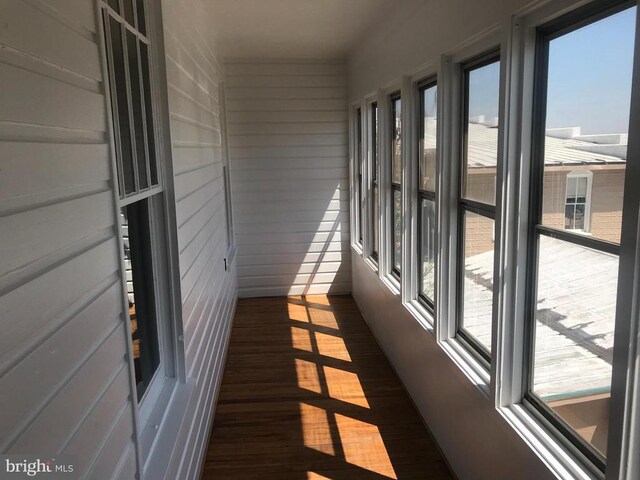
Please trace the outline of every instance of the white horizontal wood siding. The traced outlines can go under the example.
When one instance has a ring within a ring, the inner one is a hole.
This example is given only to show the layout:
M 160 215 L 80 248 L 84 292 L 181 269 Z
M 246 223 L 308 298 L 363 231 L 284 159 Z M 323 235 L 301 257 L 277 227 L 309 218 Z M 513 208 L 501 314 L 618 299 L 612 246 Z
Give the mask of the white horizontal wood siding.
M 348 188 L 346 73 L 343 64 L 321 61 L 273 61 L 269 62 L 230 60 L 226 62 L 226 93 L 228 114 L 230 159 L 238 269 L 239 295 L 243 297 L 304 294 L 309 293 L 343 293 L 351 291 L 350 268 Z
M 187 382 L 192 387 L 175 444 L 170 446 L 171 459 L 164 479 L 196 479 L 199 475 L 223 370 L 224 361 L 236 298 L 237 282 L 234 262 L 226 272 L 224 259 L 227 252 L 221 140 L 221 129 L 218 90 L 223 73 L 209 36 L 210 26 L 204 4 L 199 0 L 167 0 L 162 2 L 166 67 L 178 233 L 178 242 Z
M 104 79 L 101 64 L 100 42 L 94 1 L 3 0 L 0 4 L 0 237 L 0 453 L 56 455 L 73 455 L 75 478 L 132 478 L 136 470 L 135 428 L 122 286 L 112 180 Z

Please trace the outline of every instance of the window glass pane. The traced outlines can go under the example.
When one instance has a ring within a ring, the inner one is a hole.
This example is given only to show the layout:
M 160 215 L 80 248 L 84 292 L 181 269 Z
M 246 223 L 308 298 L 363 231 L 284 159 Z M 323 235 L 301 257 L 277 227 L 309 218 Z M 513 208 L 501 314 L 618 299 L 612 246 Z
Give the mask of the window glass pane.
M 147 171 L 146 152 L 145 147 L 146 143 L 143 119 L 143 98 L 141 94 L 140 71 L 138 59 L 137 42 L 137 37 L 127 29 L 126 33 L 131 95 L 131 103 L 134 122 L 136 157 L 139 185 L 139 189 L 145 189 L 149 187 L 149 183 Z
M 423 129 L 420 140 L 419 189 L 430 191 L 435 191 L 436 185 L 436 154 L 437 140 L 436 136 L 437 126 L 437 86 L 434 85 L 422 91 L 422 117 Z
M 379 234 L 378 236 L 379 225 L 378 221 L 379 217 L 379 196 L 378 185 L 374 183 L 373 188 L 373 225 L 373 251 L 376 255 L 379 251 Z
M 494 220 L 465 210 L 464 215 L 464 277 L 462 285 L 463 293 L 463 309 L 460 321 L 462 328 L 489 351 L 491 347 L 494 250 Z
M 125 257 L 125 265 L 127 276 L 127 288 L 129 303 L 129 314 L 132 336 L 134 364 L 138 400 L 141 400 L 159 364 L 159 351 L 154 286 L 148 200 L 145 199 L 122 208 L 122 234 Z
M 463 175 L 463 197 L 490 205 L 495 205 L 496 178 L 498 155 L 498 125 L 500 66 L 499 60 L 489 64 L 466 72 L 467 92 L 467 117 Z
M 632 75 L 636 6 L 549 41 L 549 51 L 544 155 L 543 207 L 542 222 L 545 226 L 561 229 L 581 230 L 596 238 L 617 243 L 620 237 Z M 565 182 L 567 175 L 573 171 L 590 174 L 592 178 L 582 177 Z M 582 204 L 569 215 L 569 203 Z M 594 69 L 594 58 L 599 59 Z
M 158 177 L 157 162 L 156 155 L 152 105 L 151 94 L 151 88 L 149 70 L 149 63 L 148 48 L 146 44 L 142 42 L 138 42 L 140 49 L 142 73 L 142 77 L 144 96 L 144 100 L 146 119 L 147 143 L 149 158 L 149 163 L 151 179 L 151 184 L 156 186 L 159 182 Z
M 371 139 L 373 165 L 372 172 L 372 196 L 373 206 L 372 210 L 373 214 L 372 222 L 373 228 L 373 253 L 377 255 L 379 251 L 379 192 L 378 183 L 380 167 L 377 142 L 378 136 L 378 113 L 377 104 L 372 104 L 372 141 Z
M 114 114 L 116 114 L 118 123 L 115 127 L 119 134 L 120 142 L 120 161 L 122 164 L 122 170 L 121 174 L 124 180 L 124 192 L 120 192 L 121 196 L 135 191 L 135 183 L 133 165 L 133 156 L 127 95 L 127 83 L 125 69 L 125 64 L 124 51 L 122 39 L 122 25 L 113 18 L 109 16 L 109 25 L 111 41 L 111 49 L 113 61 L 113 75 L 115 78 L 115 85 L 111 85 L 112 93 L 115 98 L 115 103 L 113 106 Z
M 589 249 L 566 241 L 540 236 L 538 267 L 533 376 L 533 392 L 600 452 L 606 455 L 611 378 L 618 268 L 618 256 Z
M 394 188 L 393 193 L 393 268 L 400 271 L 401 267 L 402 237 L 402 218 L 401 191 Z
M 144 35 L 146 35 L 146 22 L 144 4 L 144 0 L 136 0 L 137 14 L 137 30 Z
M 358 107 L 356 114 L 356 119 L 357 123 L 356 130 L 356 159 L 355 159 L 357 174 L 357 192 L 356 199 L 358 211 L 357 213 L 358 217 L 358 238 L 360 242 L 362 242 L 363 236 L 363 220 L 362 209 L 363 205 L 362 170 L 362 122 L 361 109 Z
M 422 199 L 421 206 L 421 216 L 420 221 L 421 229 L 420 233 L 421 237 L 420 248 L 421 266 L 420 264 L 422 274 L 421 279 L 421 293 L 433 302 L 435 298 L 434 294 L 435 280 L 435 230 L 436 226 L 435 207 L 435 202 L 427 199 Z
M 393 124 L 392 127 L 392 183 L 399 184 L 402 182 L 402 156 L 401 133 L 401 99 L 399 98 L 392 100 L 392 120 Z
M 120 11 L 119 0 L 108 0 L 108 5 L 119 14 L 120 14 Z
M 123 6 L 123 16 L 125 19 L 130 25 L 135 27 L 134 14 L 133 0 L 122 0 Z

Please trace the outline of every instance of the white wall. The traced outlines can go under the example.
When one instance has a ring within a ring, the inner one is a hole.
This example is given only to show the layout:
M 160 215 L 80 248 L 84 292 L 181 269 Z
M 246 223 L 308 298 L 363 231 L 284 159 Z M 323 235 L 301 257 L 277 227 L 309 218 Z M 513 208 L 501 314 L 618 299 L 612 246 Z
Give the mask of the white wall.
M 7 0 L 0 2 L 0 180 L 0 436 L 0 452 L 74 455 L 77 478 L 131 478 L 135 469 L 134 421 L 121 283 L 111 173 L 111 162 L 98 32 L 93 1 L 64 2 L 49 0 L 38 2 Z
M 175 190 L 185 355 L 187 376 L 193 387 L 182 415 L 183 419 L 164 478 L 169 479 L 198 478 L 224 367 L 224 361 L 235 305 L 237 283 L 234 263 L 225 273 L 224 260 L 227 253 L 221 142 L 221 129 L 218 100 L 218 85 L 224 74 L 210 40 L 208 15 L 201 0 L 162 1 L 168 95 Z
M 0 263 L 0 453 L 73 454 L 78 478 L 132 479 L 137 470 L 133 394 L 128 363 L 126 324 L 129 312 L 124 313 L 112 173 L 104 79 L 101 67 L 100 39 L 94 0 L 40 1 L 7 0 L 0 3 Z M 146 464 L 145 478 L 198 478 L 219 385 L 236 297 L 235 264 L 225 273 L 226 235 L 217 86 L 222 74 L 208 35 L 208 19 L 200 0 L 163 1 L 170 124 L 178 231 L 177 235 L 186 373 L 186 383 L 177 382 Z
M 390 291 L 362 258 L 354 253 L 352 257 L 354 296 L 365 318 L 400 377 L 458 477 L 462 479 L 498 479 L 539 480 L 555 478 L 547 467 L 497 412 L 492 401 L 472 383 L 437 344 L 433 335 L 424 329 L 401 303 L 401 298 Z M 400 80 L 403 75 L 410 75 L 429 65 L 438 67 L 441 54 L 450 52 L 463 43 L 500 22 L 505 22 L 525 1 L 501 1 L 489 0 L 478 2 L 455 0 L 444 2 L 428 2 L 407 0 L 366 37 L 352 55 L 349 62 L 349 97 L 351 102 Z
M 342 293 L 350 291 L 348 176 L 348 144 L 346 98 L 346 78 L 344 65 L 330 62 L 290 60 L 264 62 L 232 60 L 226 63 L 226 80 L 231 174 L 237 247 L 239 295 L 244 297 L 315 293 Z

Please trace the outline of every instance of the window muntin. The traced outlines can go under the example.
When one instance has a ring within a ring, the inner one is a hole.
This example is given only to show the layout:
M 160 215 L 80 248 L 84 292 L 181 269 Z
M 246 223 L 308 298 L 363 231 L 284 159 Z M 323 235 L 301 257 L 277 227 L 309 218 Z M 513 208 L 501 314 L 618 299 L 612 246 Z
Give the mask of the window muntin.
M 379 220 L 380 198 L 379 188 L 380 168 L 380 164 L 378 146 L 378 107 L 377 102 L 371 103 L 371 147 L 372 153 L 371 158 L 372 162 L 371 175 L 371 189 L 372 193 L 371 200 L 372 204 L 371 208 L 372 216 L 371 220 L 372 228 L 373 244 L 371 256 L 374 261 L 377 261 L 379 249 Z
M 624 9 L 624 4 L 608 5 L 606 11 L 574 13 L 540 28 L 534 124 L 532 200 L 529 280 L 529 311 L 527 320 L 530 330 L 528 382 L 524 403 L 545 418 L 567 441 L 568 446 L 586 456 L 594 466 L 604 471 L 607 451 L 612 358 L 616 305 L 623 190 L 626 160 L 626 132 L 628 126 L 635 27 L 636 7 Z M 595 73 L 592 58 L 598 58 L 605 62 Z M 614 84 L 616 95 L 593 94 L 611 90 Z M 601 147 L 611 140 L 617 141 L 615 147 Z M 568 168 L 579 163 L 581 170 L 572 172 Z M 583 128 L 592 131 L 585 136 Z M 593 72 L 589 76 L 578 72 Z
M 419 104 L 420 118 L 419 141 L 418 192 L 419 215 L 418 220 L 418 253 L 419 297 L 429 308 L 433 309 L 435 297 L 435 252 L 436 224 L 435 209 L 436 187 L 437 131 L 437 86 L 435 79 L 431 79 L 419 86 Z
M 402 246 L 402 134 L 401 101 L 399 93 L 391 96 L 391 198 L 392 203 L 391 218 L 391 240 L 392 244 L 391 253 L 391 263 L 392 273 L 396 278 L 400 279 Z
M 142 33 L 132 28 L 133 22 L 127 27 L 123 18 L 114 15 L 110 9 L 105 9 L 104 18 L 109 70 L 112 86 L 112 111 L 116 141 L 120 194 L 121 198 L 137 195 L 158 185 L 158 174 L 152 114 L 151 90 L 149 69 L 148 40 Z M 140 14 L 143 16 L 143 1 L 138 0 Z
M 167 272 L 165 244 L 162 237 L 165 233 L 164 212 L 164 195 L 157 164 L 152 109 L 148 40 L 142 32 L 135 29 L 137 15 L 144 24 L 144 4 L 142 0 L 124 2 L 115 12 L 103 4 L 103 16 L 111 101 L 121 221 L 121 241 L 123 246 L 127 299 L 137 399 L 141 403 L 161 369 L 168 375 L 170 366 L 166 363 L 160 338 L 164 324 L 168 323 L 169 294 L 165 277 Z M 123 12 L 124 18 L 116 13 Z
M 498 120 L 500 77 L 500 53 L 496 50 L 487 53 L 462 65 L 463 86 L 462 153 L 460 175 L 460 191 L 458 203 L 458 271 L 457 334 L 484 363 L 490 362 L 492 345 L 491 338 L 493 318 L 492 312 L 494 267 L 496 174 L 499 160 L 498 149 Z

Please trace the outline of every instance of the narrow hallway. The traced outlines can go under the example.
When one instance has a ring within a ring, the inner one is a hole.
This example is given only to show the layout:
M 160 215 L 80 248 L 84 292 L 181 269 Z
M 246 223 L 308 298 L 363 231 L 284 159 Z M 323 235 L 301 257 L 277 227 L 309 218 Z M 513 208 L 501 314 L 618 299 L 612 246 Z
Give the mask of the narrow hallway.
M 240 299 L 236 312 L 227 361 L 202 475 L 202 479 L 361 479 L 366 480 L 399 479 L 451 479 L 451 474 L 397 377 L 371 334 L 351 296 L 307 296 L 303 297 Z

